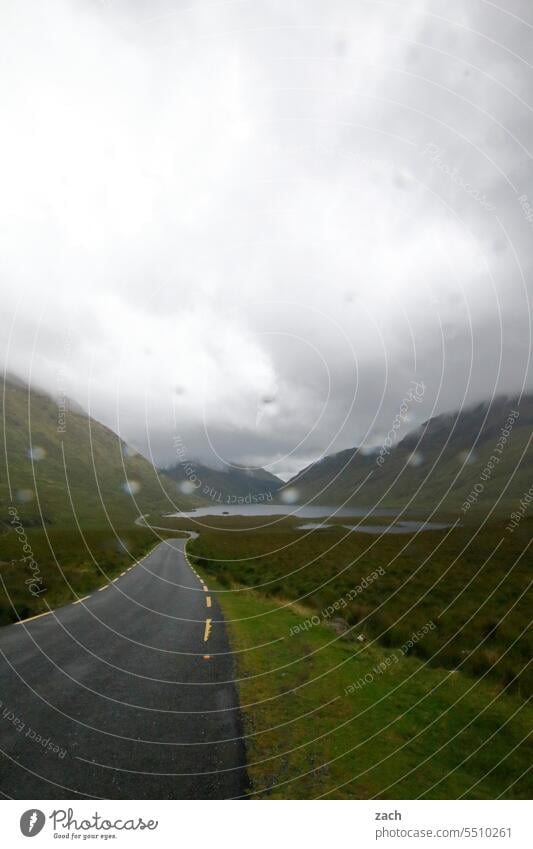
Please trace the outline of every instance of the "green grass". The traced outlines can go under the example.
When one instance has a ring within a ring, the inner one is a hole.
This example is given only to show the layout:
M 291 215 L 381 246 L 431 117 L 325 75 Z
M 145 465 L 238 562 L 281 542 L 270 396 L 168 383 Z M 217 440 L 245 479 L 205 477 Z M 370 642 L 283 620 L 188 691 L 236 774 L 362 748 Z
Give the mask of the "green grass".
M 506 533 L 504 522 L 410 535 L 387 534 L 380 537 L 347 532 L 339 528 L 304 533 L 296 530 L 289 519 L 251 530 L 245 521 L 229 520 L 226 531 L 214 530 L 205 524 L 198 539 L 190 543 L 190 551 L 200 558 L 201 566 L 224 587 L 240 585 L 255 588 L 275 605 L 279 598 L 301 603 L 315 614 L 337 602 L 337 612 L 353 635 L 357 631 L 389 648 L 400 646 L 431 619 L 437 626 L 411 648 L 411 653 L 434 666 L 465 671 L 476 678 L 486 674 L 500 687 L 526 698 L 533 690 L 531 633 L 531 605 L 527 592 L 530 582 L 532 519 L 525 519 L 513 534 Z M 349 597 L 365 578 L 380 569 L 385 572 L 354 597 Z
M 200 536 L 187 547 L 222 604 L 237 662 L 237 674 L 244 717 L 253 794 L 261 798 L 529 798 L 531 750 L 527 740 L 532 727 L 530 609 L 526 592 L 530 583 L 532 521 L 526 517 L 512 535 L 505 531 L 504 521 L 412 535 L 348 535 L 339 527 L 304 534 L 291 519 L 257 521 L 226 517 L 223 529 L 204 519 Z
M 476 680 L 460 672 L 434 669 L 415 657 L 400 655 L 400 660 L 348 695 L 344 691 L 389 658 L 393 651 L 377 644 L 360 645 L 337 635 L 324 623 L 296 633 L 294 629 L 308 613 L 247 590 L 229 591 L 225 583 L 218 585 L 211 569 L 206 577 L 222 604 L 237 662 L 237 676 L 244 722 L 252 797 L 261 798 L 467 798 L 528 798 L 532 788 L 526 779 L 532 756 L 526 740 L 531 728 L 532 710 L 522 699 L 485 680 Z
M 46 534 L 39 528 L 25 529 L 26 538 L 38 570 L 39 581 L 38 588 L 44 588 L 44 592 L 33 595 L 27 583 L 35 575 L 27 561 L 22 560 L 23 553 L 20 540 L 13 529 L 6 531 L 0 541 L 1 558 L 0 563 L 0 625 L 9 624 L 74 601 L 112 579 L 151 549 L 159 541 L 152 531 L 133 525 L 115 528 L 89 528 L 82 533 L 71 528 L 49 528 Z

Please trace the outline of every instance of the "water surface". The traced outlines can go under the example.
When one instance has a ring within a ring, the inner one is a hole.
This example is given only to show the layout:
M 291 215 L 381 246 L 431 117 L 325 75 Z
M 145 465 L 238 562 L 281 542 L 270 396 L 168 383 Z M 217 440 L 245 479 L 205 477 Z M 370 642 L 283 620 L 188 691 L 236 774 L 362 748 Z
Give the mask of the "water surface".
M 407 534 L 422 530 L 426 531 L 437 530 L 442 530 L 451 526 L 449 524 L 412 521 L 400 521 L 387 525 L 373 525 L 369 524 L 351 525 L 346 525 L 342 524 L 333 525 L 325 523 L 311 522 L 304 524 L 298 526 L 297 530 L 321 530 L 335 527 L 350 530 L 348 531 L 370 534 L 380 534 L 384 533 L 399 534 Z
M 304 519 L 308 518 L 333 517 L 347 517 L 352 518 L 365 517 L 369 515 L 378 516 L 395 516 L 395 511 L 384 509 L 377 511 L 370 508 L 345 507 L 318 505 L 291 505 L 268 503 L 270 504 L 244 504 L 238 505 L 221 504 L 198 508 L 192 511 L 167 514 L 172 517 L 183 518 L 200 518 L 210 516 L 221 516 L 225 515 L 250 517 L 273 516 L 293 516 Z

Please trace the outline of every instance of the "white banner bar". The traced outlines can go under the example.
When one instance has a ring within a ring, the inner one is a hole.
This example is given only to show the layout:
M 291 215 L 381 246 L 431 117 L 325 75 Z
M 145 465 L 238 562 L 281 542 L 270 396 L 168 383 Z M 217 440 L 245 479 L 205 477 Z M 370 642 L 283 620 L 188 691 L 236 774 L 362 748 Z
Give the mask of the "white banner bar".
M 60 846 L 66 842 L 87 845 L 177 847 L 185 845 L 223 849 L 267 849 L 294 846 L 310 849 L 341 846 L 363 849 L 372 845 L 387 847 L 495 847 L 525 849 L 532 846 L 530 817 L 527 802 L 511 801 L 253 801 L 229 802 L 223 801 L 110 801 L 6 801 L 2 802 L 2 845 L 9 847 L 27 845 L 29 839 L 35 837 L 35 847 Z

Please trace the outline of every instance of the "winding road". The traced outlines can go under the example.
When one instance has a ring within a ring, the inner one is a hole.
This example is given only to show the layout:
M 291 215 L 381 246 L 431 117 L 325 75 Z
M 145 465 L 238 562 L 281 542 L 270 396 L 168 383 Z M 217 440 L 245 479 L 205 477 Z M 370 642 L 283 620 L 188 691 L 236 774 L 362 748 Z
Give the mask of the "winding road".
M 184 554 L 184 539 L 162 541 L 151 553 L 112 582 L 84 599 L 40 617 L 0 629 L 0 794 L 15 799 L 116 798 L 145 799 L 220 799 L 244 797 L 247 787 L 244 747 L 232 656 L 218 602 L 191 567 Z

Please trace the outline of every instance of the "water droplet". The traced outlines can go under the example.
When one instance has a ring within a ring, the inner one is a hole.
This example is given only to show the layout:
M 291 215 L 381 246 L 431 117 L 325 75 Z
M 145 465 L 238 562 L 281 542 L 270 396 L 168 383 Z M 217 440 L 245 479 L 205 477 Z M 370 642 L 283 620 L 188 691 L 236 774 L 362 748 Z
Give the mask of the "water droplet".
M 473 451 L 463 451 L 458 454 L 458 459 L 461 465 L 471 465 L 476 463 L 478 459 L 477 454 Z
M 190 480 L 186 480 L 179 483 L 178 488 L 181 493 L 185 495 L 191 495 L 196 488 L 194 484 Z
M 281 500 L 286 504 L 294 504 L 298 502 L 299 496 L 299 490 L 295 487 L 289 487 L 281 491 Z
M 363 456 L 372 456 L 377 453 L 378 453 L 379 449 L 374 446 L 362 445 L 358 447 L 358 453 Z
M 125 493 L 131 495 L 135 495 L 141 490 L 141 486 L 139 482 L 135 480 L 126 480 L 122 487 Z
M 17 491 L 16 496 L 17 501 L 21 503 L 26 503 L 31 502 L 34 498 L 35 494 L 33 490 L 29 489 L 22 489 Z

